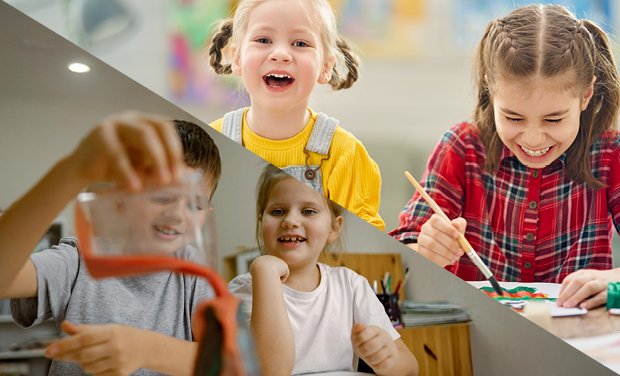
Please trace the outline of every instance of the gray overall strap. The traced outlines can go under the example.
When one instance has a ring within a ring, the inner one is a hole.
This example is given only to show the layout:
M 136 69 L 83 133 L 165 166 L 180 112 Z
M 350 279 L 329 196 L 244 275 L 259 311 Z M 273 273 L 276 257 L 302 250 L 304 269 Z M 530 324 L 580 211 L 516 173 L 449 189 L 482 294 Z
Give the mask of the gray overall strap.
M 320 154 L 328 157 L 331 143 L 336 127 L 338 124 L 338 120 L 323 113 L 318 113 L 314 126 L 309 139 L 305 147 L 305 150 Z
M 338 123 L 337 119 L 328 116 L 319 112 L 309 139 L 304 150 L 327 156 L 336 127 Z M 223 118 L 222 133 L 237 143 L 242 144 L 242 138 L 243 116 L 247 108 L 242 108 L 226 113 Z
M 241 108 L 236 110 L 229 112 L 224 115 L 222 129 L 222 134 L 223 134 L 239 144 L 242 144 L 242 132 L 243 116 L 247 108 Z

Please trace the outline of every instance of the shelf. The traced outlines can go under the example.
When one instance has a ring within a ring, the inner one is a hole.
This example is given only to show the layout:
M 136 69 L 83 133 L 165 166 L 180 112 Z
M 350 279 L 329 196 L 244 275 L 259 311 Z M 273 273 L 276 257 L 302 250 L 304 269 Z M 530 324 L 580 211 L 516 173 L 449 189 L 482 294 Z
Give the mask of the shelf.
M 14 321 L 11 315 L 7 314 L 0 314 L 0 323 L 14 323 Z
M 33 350 L 9 351 L 0 352 L 0 360 L 4 360 L 8 359 L 12 360 L 17 359 L 22 359 L 35 358 L 44 357 L 44 349 L 37 349 Z

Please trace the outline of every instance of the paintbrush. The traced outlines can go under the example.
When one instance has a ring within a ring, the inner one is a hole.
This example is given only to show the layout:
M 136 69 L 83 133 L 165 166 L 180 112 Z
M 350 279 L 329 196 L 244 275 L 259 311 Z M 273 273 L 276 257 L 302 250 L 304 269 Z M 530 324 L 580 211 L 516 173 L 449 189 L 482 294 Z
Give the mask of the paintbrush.
M 503 291 L 498 282 L 489 269 L 483 262 L 463 234 L 459 232 L 458 241 L 461 247 L 474 264 L 481 271 L 484 276 L 490 283 L 498 295 L 503 296 Z M 410 182 L 435 213 L 451 224 L 451 221 L 441 208 L 430 196 L 409 172 L 405 170 L 405 175 Z

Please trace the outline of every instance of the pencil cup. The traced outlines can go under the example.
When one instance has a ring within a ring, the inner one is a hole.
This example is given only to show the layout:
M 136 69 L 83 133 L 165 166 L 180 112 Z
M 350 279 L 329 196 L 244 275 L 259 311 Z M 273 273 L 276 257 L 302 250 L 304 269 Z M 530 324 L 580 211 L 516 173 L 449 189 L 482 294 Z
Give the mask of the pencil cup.
M 402 320 L 401 311 L 399 305 L 399 294 L 377 294 L 378 299 L 382 304 L 390 320 L 394 327 L 402 327 Z

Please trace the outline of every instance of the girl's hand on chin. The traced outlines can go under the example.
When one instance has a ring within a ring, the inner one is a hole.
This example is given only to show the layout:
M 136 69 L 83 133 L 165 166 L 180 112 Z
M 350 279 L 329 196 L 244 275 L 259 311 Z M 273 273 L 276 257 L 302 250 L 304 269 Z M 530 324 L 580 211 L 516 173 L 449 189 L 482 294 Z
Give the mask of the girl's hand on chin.
M 250 267 L 250 272 L 253 278 L 255 278 L 259 275 L 263 275 L 269 273 L 273 273 L 278 276 L 278 277 L 282 283 L 286 282 L 289 276 L 289 268 L 287 264 L 281 259 L 277 257 L 269 255 L 261 255 L 255 259 L 252 263 Z

